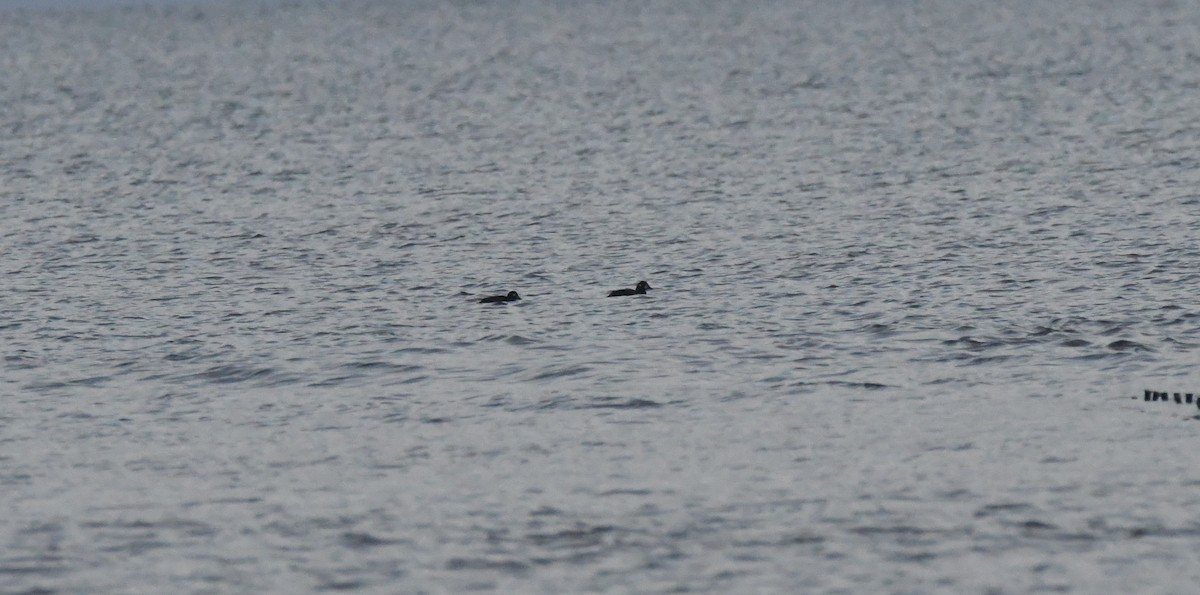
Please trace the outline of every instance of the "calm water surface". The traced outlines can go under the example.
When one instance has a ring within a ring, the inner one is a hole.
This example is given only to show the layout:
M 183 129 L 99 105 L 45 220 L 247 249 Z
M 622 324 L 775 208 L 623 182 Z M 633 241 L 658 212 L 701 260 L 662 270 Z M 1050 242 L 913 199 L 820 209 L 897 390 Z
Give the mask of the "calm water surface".
M 821 2 L 426 2 L 408 0 L 0 11 L 0 347 L 0 593 L 492 592 L 733 593 L 1190 593 L 1200 579 L 1200 464 L 1194 406 L 1142 402 L 1142 390 L 1199 391 L 1200 171 L 1200 12 L 1186 2 Z M 656 288 L 644 296 L 604 297 L 644 279 Z M 512 289 L 525 299 L 494 307 L 477 299 Z

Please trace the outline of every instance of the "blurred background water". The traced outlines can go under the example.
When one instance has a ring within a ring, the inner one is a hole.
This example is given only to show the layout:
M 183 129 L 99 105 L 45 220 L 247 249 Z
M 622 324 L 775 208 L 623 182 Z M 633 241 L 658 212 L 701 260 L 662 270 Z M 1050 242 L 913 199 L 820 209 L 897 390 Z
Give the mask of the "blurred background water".
M 1191 553 L 1200 542 L 1193 406 L 1142 402 L 1142 390 L 1196 391 L 1200 116 L 1200 11 L 1188 2 L 908 1 L 797 2 L 313 1 L 254 3 L 67 4 L 0 11 L 0 308 L 0 592 L 465 592 L 1190 593 L 1200 576 Z M 605 297 L 644 278 L 655 288 L 647 296 Z M 481 306 L 479 297 L 515 290 L 522 301 Z

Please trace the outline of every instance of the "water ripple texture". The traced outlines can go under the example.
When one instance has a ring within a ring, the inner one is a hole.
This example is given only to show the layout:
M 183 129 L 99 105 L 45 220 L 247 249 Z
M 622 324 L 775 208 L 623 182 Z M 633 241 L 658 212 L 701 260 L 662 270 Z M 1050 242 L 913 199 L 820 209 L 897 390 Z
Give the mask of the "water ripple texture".
M 171 0 L 123 6 L 0 2 L 0 508 L 0 593 L 206 592 L 787 593 L 1188 593 L 1200 580 L 1190 553 L 1198 542 L 1195 405 L 1143 400 L 1143 390 L 1198 393 L 1200 218 L 1200 105 L 1195 99 L 1200 14 L 1185 3 L 936 0 L 724 3 L 394 0 L 221 2 Z M 654 288 L 643 295 L 607 296 L 644 279 Z M 479 298 L 512 291 L 521 300 L 480 305 Z

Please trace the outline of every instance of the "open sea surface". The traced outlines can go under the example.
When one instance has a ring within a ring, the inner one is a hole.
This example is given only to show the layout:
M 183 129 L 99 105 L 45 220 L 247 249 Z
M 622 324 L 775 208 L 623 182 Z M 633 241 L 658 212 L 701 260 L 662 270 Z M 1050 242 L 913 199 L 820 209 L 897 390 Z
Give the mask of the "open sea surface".
M 5 8 L 0 21 L 0 593 L 1010 593 L 1193 593 L 1200 582 L 1200 454 L 1196 405 L 1144 401 L 1143 390 L 1200 392 L 1200 11 L 1193 2 L 1008 0 L 795 1 L 300 1 Z M 642 279 L 654 287 L 646 296 L 605 297 Z M 478 298 L 516 290 L 522 301 L 479 305 Z

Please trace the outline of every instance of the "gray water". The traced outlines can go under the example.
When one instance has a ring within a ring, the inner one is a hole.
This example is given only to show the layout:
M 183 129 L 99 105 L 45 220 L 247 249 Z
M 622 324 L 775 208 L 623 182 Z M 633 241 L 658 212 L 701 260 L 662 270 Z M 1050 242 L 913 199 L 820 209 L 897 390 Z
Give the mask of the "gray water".
M 787 2 L 428 2 L 401 0 L 0 11 L 0 345 L 0 593 L 569 593 L 1191 593 L 1200 579 L 1200 467 L 1195 406 L 1143 402 L 1142 390 L 1198 391 L 1200 219 L 1200 10 L 1188 2 L 913 1 Z M 645 296 L 605 297 L 644 278 L 655 288 Z M 522 301 L 482 306 L 478 298 L 515 289 Z

